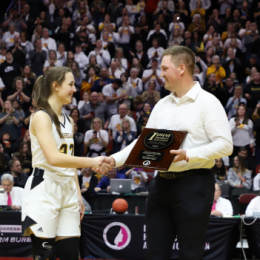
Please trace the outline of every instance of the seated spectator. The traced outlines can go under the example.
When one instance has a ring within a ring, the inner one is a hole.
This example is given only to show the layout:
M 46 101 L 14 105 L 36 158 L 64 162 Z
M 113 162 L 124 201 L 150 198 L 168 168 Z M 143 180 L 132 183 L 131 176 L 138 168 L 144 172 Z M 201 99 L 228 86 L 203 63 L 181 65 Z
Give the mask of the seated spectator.
M 81 38 L 89 39 L 89 40 L 92 44 L 96 42 L 96 32 L 95 27 L 94 27 L 92 22 L 91 21 L 88 17 L 84 16 L 80 24 L 76 30 L 76 33 L 80 33 Z M 84 29 L 85 33 L 84 35 L 83 31 Z M 88 49 L 89 45 L 86 49 L 86 50 Z M 84 52 L 86 52 L 85 49 Z
M 142 97 L 143 101 L 147 101 L 154 106 L 156 105 L 156 104 L 160 99 L 160 92 L 156 90 L 155 91 L 156 84 L 154 80 L 150 80 L 148 86 L 148 90 L 143 92 L 142 95 Z
M 45 50 L 47 54 L 47 59 L 49 55 L 49 51 L 52 50 L 57 51 L 57 46 L 56 42 L 53 38 L 49 37 L 49 29 L 47 28 L 43 28 L 43 37 L 41 38 L 43 49 L 44 50 Z
M 138 69 L 139 72 L 137 77 L 139 78 L 143 78 L 142 77 L 144 71 L 144 68 L 140 62 L 141 61 L 137 58 L 134 58 L 132 61 L 131 69 L 134 68 Z M 148 60 L 148 57 L 147 58 Z
M 226 91 L 226 93 L 227 97 L 226 95 L 227 100 L 227 102 L 229 98 L 232 97 L 233 99 L 235 87 L 236 86 L 234 82 L 233 78 L 229 77 L 227 77 L 225 81 L 224 88 Z
M 194 72 L 194 76 L 198 79 L 195 81 L 199 81 L 200 85 L 203 86 L 205 82 L 207 73 L 207 70 L 208 68 L 204 61 L 198 56 L 196 56 L 196 64 Z M 200 68 L 197 66 L 198 62 L 201 68 L 202 68 L 202 72 L 200 72 Z
M 249 154 L 251 154 L 251 150 L 254 146 L 253 122 L 249 119 L 248 118 L 246 111 L 246 109 L 244 105 L 239 105 L 238 110 L 236 117 L 230 119 L 230 126 L 233 139 L 233 143 L 234 147 L 233 152 L 233 156 L 238 154 L 239 148 L 241 147 L 247 147 Z
M 183 46 L 185 46 L 189 48 L 195 53 L 196 51 L 195 46 L 191 44 L 193 44 L 191 40 L 191 33 L 189 31 L 185 31 L 184 36 L 184 40 L 182 41 L 180 45 Z
M 31 40 L 31 41 L 34 46 L 36 39 L 41 39 L 42 37 L 42 32 L 43 28 L 40 24 L 36 24 L 35 28 L 33 30 L 33 34 Z M 37 23 L 37 18 L 36 21 Z
M 102 92 L 102 90 L 104 86 L 109 84 L 113 82 L 113 79 L 110 78 L 108 74 L 108 70 L 106 68 L 102 68 L 100 71 L 100 78 L 96 79 L 94 82 L 92 87 L 91 88 L 91 92 Z
M 109 33 L 106 31 L 103 32 L 101 43 L 102 41 L 102 48 L 107 51 L 109 52 L 110 56 L 110 57 L 114 57 L 115 55 L 115 44 L 111 41 L 109 41 Z
M 32 157 L 31 153 L 30 144 L 26 142 L 22 142 L 20 145 L 19 152 L 20 156 L 20 160 L 22 167 L 22 173 L 23 173 L 29 176 L 32 174 L 32 169 L 33 171 L 32 164 Z
M 95 117 L 92 122 L 91 126 L 91 130 L 89 130 L 85 133 L 84 144 L 85 147 L 88 148 L 88 152 L 86 156 L 87 157 L 92 157 L 102 156 L 100 155 L 106 156 L 106 149 L 108 145 L 109 141 L 109 139 L 108 134 L 106 130 L 103 130 L 102 123 L 101 119 Z
M 146 35 L 142 33 L 141 32 L 141 27 L 139 23 L 138 22 L 135 26 L 135 33 L 132 34 L 130 40 L 129 44 L 133 52 L 136 48 L 136 44 L 137 42 L 141 42 L 143 47 L 144 45 L 145 47 L 146 41 Z
M 119 96 L 117 90 L 120 88 L 122 88 L 122 81 L 119 79 L 115 79 L 114 82 L 107 85 L 102 89 L 102 93 L 105 95 L 105 99 L 107 103 L 109 108 L 109 112 L 113 115 L 117 114 L 117 105 L 123 102 L 127 95 L 126 93 L 121 93 Z
M 244 158 L 240 156 L 235 156 L 233 160 L 233 167 L 228 170 L 228 172 L 227 179 L 232 188 L 243 188 L 250 189 L 251 187 L 251 183 L 252 179 L 251 178 L 252 174 L 250 170 L 246 169 Z
M 125 173 L 125 176 L 130 178 L 132 180 L 131 183 L 131 190 L 134 192 L 138 191 L 139 192 L 144 192 L 148 190 L 148 189 L 146 185 L 147 181 L 148 181 L 148 177 L 145 171 L 142 170 L 144 169 L 138 168 L 133 168 L 129 170 Z
M 12 150 L 14 151 L 18 151 L 22 142 L 28 143 L 30 147 L 31 142 L 30 139 L 30 134 L 29 130 L 26 130 L 24 136 L 25 137 L 21 137 L 16 140 L 12 147 L 13 147 Z M 20 157 L 16 157 L 19 159 L 20 161 Z M 14 159 L 14 154 L 13 157 Z
M 148 90 L 148 87 L 150 79 L 151 79 L 155 80 L 156 84 L 156 86 L 155 90 L 159 91 L 161 90 L 161 86 L 165 84 L 164 83 L 163 78 L 160 77 L 161 71 L 162 70 L 158 69 L 158 63 L 157 59 L 153 59 L 151 65 L 151 69 L 144 70 L 142 77 L 142 79 L 144 86 L 144 90 Z
M 90 101 L 82 106 L 80 110 L 80 116 L 85 122 L 84 121 L 85 131 L 90 130 L 91 124 L 94 117 L 101 119 L 103 127 L 103 129 L 107 130 L 108 128 L 109 121 L 110 117 L 108 105 L 104 102 L 100 102 L 98 99 L 98 93 L 96 92 L 92 92 L 90 97 Z
M 149 48 L 153 46 L 153 40 L 156 39 L 157 39 L 160 44 L 157 44 L 160 46 L 165 49 L 167 46 L 167 37 L 166 33 L 161 27 L 160 23 L 155 23 L 154 28 L 156 29 L 150 31 L 147 38 Z
M 70 110 L 70 114 L 69 115 L 72 119 L 74 123 L 74 127 L 76 124 L 77 128 L 77 132 L 84 134 L 85 132 L 85 126 L 84 121 L 81 117 L 80 119 L 80 113 L 78 109 L 79 108 L 74 108 Z M 76 150 L 75 148 L 74 151 Z
M 180 44 L 183 40 L 183 39 L 180 35 L 180 29 L 174 29 L 172 33 L 168 42 L 168 45 L 166 46 L 170 47 L 177 43 L 179 46 Z
M 125 118 L 123 118 L 120 124 L 120 127 L 116 133 L 115 141 L 116 149 L 115 147 L 115 152 L 118 152 L 122 150 L 131 143 L 135 140 L 135 132 L 133 131 L 131 131 L 131 124 L 129 119 Z
M 57 56 L 57 59 L 61 62 L 62 66 L 61 64 L 62 67 L 65 62 L 66 62 L 67 58 L 67 54 L 68 54 L 66 50 L 65 52 L 65 45 L 63 43 L 59 43 L 57 53 L 56 51 Z
M 97 62 L 102 68 L 106 67 L 105 68 L 109 67 L 109 62 L 110 64 L 111 59 L 110 55 L 108 51 L 103 49 L 101 40 L 97 40 L 96 42 L 96 46 L 95 50 L 94 50 L 89 53 L 88 60 L 92 54 L 93 55 L 97 56 L 96 57 Z
M 11 46 L 15 45 L 14 44 L 14 37 L 17 33 L 19 36 L 19 32 L 17 32 L 15 28 L 15 25 L 12 21 L 10 24 L 9 22 L 9 27 L 8 31 L 5 32 L 2 38 L 2 41 L 5 45 L 8 50 Z
M 18 186 L 19 187 L 24 188 L 25 185 L 28 178 L 28 176 L 24 173 L 22 171 L 21 164 L 19 160 L 17 159 L 11 159 L 9 162 L 9 164 L 10 172 L 7 172 L 7 173 L 12 175 L 14 180 L 14 186 Z
M 167 0 L 164 0 L 163 3 L 162 9 L 157 13 L 156 17 L 157 23 L 160 23 L 162 30 L 163 28 L 166 32 L 168 29 L 168 27 L 170 23 L 171 22 L 173 17 L 173 13 L 169 10 L 168 10 L 167 6 L 168 2 Z
M 82 168 L 81 170 L 81 174 L 78 177 L 80 190 L 82 195 L 85 199 L 90 205 L 92 204 L 92 200 L 91 195 L 94 191 L 94 188 L 97 186 L 98 182 L 98 178 L 94 174 L 91 169 L 90 167 L 86 168 Z
M 132 68 L 130 71 L 130 77 L 128 78 L 128 82 L 133 86 L 134 90 L 134 98 L 138 95 L 140 95 L 142 93 L 143 89 L 142 81 L 141 79 L 137 77 L 139 72 L 139 70 L 135 68 Z
M 89 57 L 89 65 L 88 63 L 85 69 L 84 68 L 84 73 L 87 75 L 90 68 L 94 69 L 94 70 L 96 77 L 99 75 L 101 68 L 102 68 L 100 64 L 97 63 L 96 55 L 95 54 L 91 54 Z
M 25 65 L 25 59 L 27 54 L 27 50 L 23 45 L 22 47 L 20 36 L 19 34 L 15 34 L 14 37 L 14 45 L 9 48 L 8 50 L 12 52 L 13 56 L 13 62 L 17 63 L 20 67 L 24 67 Z
M 258 197 L 253 198 L 250 202 L 246 209 L 245 214 L 246 217 L 253 217 L 254 213 L 255 212 L 259 213 L 260 211 L 260 196 L 256 196 Z
M 128 63 L 126 58 L 124 58 L 124 52 L 123 48 L 117 48 L 116 52 L 115 53 L 115 58 L 113 58 L 112 61 L 116 58 L 120 60 L 119 61 L 122 67 L 125 71 L 128 69 Z
M 79 36 L 78 34 L 71 49 L 75 50 L 75 47 L 78 45 L 80 45 L 82 49 L 82 52 L 87 56 L 90 54 L 88 53 L 94 49 L 94 47 L 86 31 L 86 28 L 82 27 L 79 32 Z
M 120 61 L 119 59 L 115 59 L 115 60 L 111 62 L 110 67 L 108 70 L 109 72 L 110 77 L 114 79 L 118 78 L 119 80 L 121 75 L 121 74 L 125 72 L 125 71 L 121 66 Z
M 229 38 L 231 37 L 231 33 L 235 32 L 235 28 L 233 23 L 228 23 L 227 26 L 227 31 L 223 31 L 221 37 L 221 41 L 224 42 Z
M 247 104 L 247 100 L 241 96 L 243 96 L 243 88 L 240 86 L 236 86 L 234 92 L 234 96 L 229 98 L 226 106 L 226 110 L 228 113 L 228 119 L 230 119 L 236 115 L 238 111 L 239 104 L 242 103 Z
M 213 39 L 213 35 L 215 31 L 214 27 L 213 26 L 209 26 L 208 29 L 208 31 L 204 34 L 203 39 L 204 44 L 206 45 L 208 41 L 212 41 Z M 218 35 L 219 40 L 220 39 L 220 35 Z
M 88 92 L 84 92 L 83 95 L 83 100 L 80 100 L 78 103 L 78 107 L 76 107 L 80 110 L 81 107 L 86 104 L 89 103 L 89 93 Z
M 42 43 L 40 39 L 36 39 L 34 44 L 35 50 L 29 52 L 29 56 L 31 61 L 31 65 L 32 71 L 36 74 L 36 78 L 37 77 L 43 74 L 43 68 L 47 57 L 47 53 L 46 51 L 42 49 Z
M 126 94 L 126 96 L 124 98 L 123 103 L 127 104 L 128 107 L 131 107 L 131 101 L 133 100 L 135 93 L 134 87 L 133 87 L 131 83 L 129 83 L 127 74 L 126 73 L 122 73 L 120 77 L 120 79 L 122 82 L 122 88 L 120 88 L 117 90 L 117 94 L 120 96 L 122 94 Z
M 254 177 L 253 184 L 253 190 L 256 191 L 260 191 L 260 173 L 256 173 L 258 174 Z
M 135 50 L 134 52 L 130 51 L 131 56 L 133 56 L 130 58 L 133 58 L 132 62 L 132 66 L 133 68 L 133 64 L 136 57 L 139 65 L 140 64 L 142 68 L 142 69 L 138 68 L 141 72 L 142 70 L 143 72 L 143 68 L 146 68 L 149 62 L 149 59 L 147 54 L 144 50 L 143 47 L 143 43 L 141 41 L 137 41 L 135 45 Z
M 215 190 L 214 199 L 211 211 L 211 215 L 220 217 L 221 216 L 233 216 L 233 210 L 231 202 L 227 199 L 221 197 L 221 189 L 220 187 L 216 182 L 215 186 Z
M 31 66 L 26 65 L 23 69 L 21 77 L 23 78 L 25 84 L 25 88 L 29 91 L 27 92 L 30 93 L 29 97 L 31 97 L 32 90 L 35 82 L 36 80 L 36 76 L 32 71 L 30 67 Z
M 43 70 L 43 74 L 44 74 L 50 69 L 53 67 L 58 66 L 62 66 L 62 65 L 61 61 L 57 59 L 57 56 L 56 51 L 52 50 L 50 50 L 49 53 L 49 59 L 45 61 Z
M 254 79 L 255 72 L 256 74 L 258 72 L 256 67 L 252 67 L 250 71 L 250 73 L 246 78 L 246 84 L 250 84 Z
M 216 80 L 217 84 L 220 84 L 222 88 L 223 85 L 221 81 L 222 79 L 226 77 L 226 73 L 224 68 L 222 67 L 220 63 L 220 59 L 218 55 L 214 55 L 212 58 L 212 61 L 213 65 L 208 68 L 207 73 L 207 77 L 210 74 L 214 73 L 216 77 Z
M 173 35 L 174 30 L 179 30 L 180 32 L 180 29 L 183 29 L 184 31 L 185 27 L 185 26 L 183 22 L 181 22 L 182 18 L 181 20 L 180 15 L 181 14 L 177 13 L 175 14 L 174 14 L 173 18 L 173 22 L 170 23 L 169 28 L 169 34 L 172 35 Z M 172 37 L 173 36 L 170 36 L 170 40 Z M 181 6 L 181 3 L 180 4 Z
M 8 132 L 10 135 L 10 140 L 13 141 L 17 139 L 18 138 L 17 133 L 17 125 L 18 125 L 20 121 L 19 116 L 17 113 L 13 112 L 13 109 L 11 101 L 7 100 L 4 103 L 3 113 L 0 113 L 0 124 L 1 128 L 0 132 L 0 136 L 2 136 L 2 134 Z
M 222 182 L 226 180 L 226 178 L 227 172 L 223 161 L 221 157 L 220 159 L 215 159 L 215 164 L 213 168 L 212 167 L 212 172 L 214 175 L 216 183 L 217 182 Z
M 210 67 L 212 64 L 212 58 L 214 54 L 214 52 L 213 47 L 209 46 L 211 47 L 205 48 L 206 52 L 206 54 L 204 58 L 203 59 L 203 60 L 207 66 L 208 67 Z
M 95 192 L 97 192 L 101 190 L 102 189 L 106 189 L 109 194 L 110 190 L 110 179 L 124 179 L 126 178 L 125 175 L 121 174 L 117 172 L 117 168 L 112 168 L 112 169 L 108 171 L 107 176 L 104 176 L 100 181 L 96 187 L 95 189 L 94 187 Z
M 137 124 L 137 135 L 138 137 L 146 126 L 150 116 L 150 112 L 148 111 L 145 112 L 145 110 L 140 117 Z
M 213 35 L 213 39 L 207 43 L 205 49 L 207 49 L 211 46 L 213 48 L 214 54 L 220 56 L 218 57 L 222 57 L 223 55 L 223 45 L 219 38 L 217 37 L 217 33 L 214 33 Z
M 147 54 L 150 61 L 149 62 L 148 67 L 151 67 L 151 64 L 154 59 L 155 59 L 159 62 L 157 63 L 160 64 L 162 59 L 162 55 L 164 50 L 165 49 L 161 47 L 160 48 L 159 41 L 158 39 L 153 39 L 152 43 L 152 47 L 148 49 L 148 50 Z
M 4 190 L 4 193 L 0 193 L 0 205 L 6 205 L 10 206 L 12 210 L 21 210 L 23 194 L 23 188 L 18 187 L 14 187 L 14 179 L 12 175 L 10 174 L 3 174 L 1 177 L 1 184 Z
M 109 138 L 110 142 L 114 142 L 115 140 L 117 131 L 122 129 L 121 128 L 120 125 L 123 119 L 123 118 L 127 118 L 130 121 L 131 125 L 131 131 L 135 132 L 137 131 L 135 122 L 132 117 L 127 116 L 129 109 L 127 105 L 125 104 L 121 104 L 119 107 L 119 114 L 116 114 L 112 116 L 108 127 L 109 131 Z M 113 145 L 113 149 L 115 149 L 114 147 Z
M 197 31 L 193 31 L 192 34 L 192 45 L 195 46 L 196 54 L 197 55 L 203 55 L 204 51 L 204 44 L 201 38 L 199 33 Z
M 10 160 L 10 158 L 8 154 L 4 152 L 4 144 L 0 143 L 0 175 L 4 174 L 3 173 L 8 171 L 9 169 L 8 164 Z

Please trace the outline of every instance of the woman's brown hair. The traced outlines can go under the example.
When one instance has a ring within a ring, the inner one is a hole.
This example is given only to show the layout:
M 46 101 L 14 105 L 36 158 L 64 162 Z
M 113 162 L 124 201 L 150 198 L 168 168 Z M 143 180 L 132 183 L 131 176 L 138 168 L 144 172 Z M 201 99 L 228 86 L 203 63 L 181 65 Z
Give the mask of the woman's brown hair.
M 18 80 L 22 81 L 23 88 L 24 90 L 25 86 L 24 79 L 21 77 L 20 76 L 16 77 L 13 81 L 13 88 L 16 89 L 16 83 Z
M 237 112 L 241 106 L 242 107 L 246 110 L 245 111 L 244 119 L 242 123 L 243 124 L 248 124 L 248 118 L 247 111 L 245 105 L 239 105 L 238 108 Z M 239 118 L 238 111 L 235 117 L 235 123 L 238 119 L 239 121 Z
M 244 157 L 243 157 L 239 155 L 238 155 L 234 157 L 234 161 L 236 157 L 237 158 L 239 163 L 239 167 L 238 168 L 241 174 L 243 175 L 246 171 L 247 169 L 246 170 L 246 165 Z M 235 166 L 232 167 L 235 169 Z
M 54 67 L 49 70 L 48 70 L 44 76 L 41 76 L 37 79 L 33 88 L 32 97 L 32 99 L 35 103 L 37 108 L 45 110 L 51 118 L 55 125 L 60 137 L 62 138 L 61 130 L 60 127 L 60 123 L 57 115 L 53 110 L 48 101 L 48 99 L 51 95 L 52 93 L 53 83 L 56 82 L 59 86 L 63 83 L 65 79 L 66 73 L 71 73 L 71 70 L 67 67 Z

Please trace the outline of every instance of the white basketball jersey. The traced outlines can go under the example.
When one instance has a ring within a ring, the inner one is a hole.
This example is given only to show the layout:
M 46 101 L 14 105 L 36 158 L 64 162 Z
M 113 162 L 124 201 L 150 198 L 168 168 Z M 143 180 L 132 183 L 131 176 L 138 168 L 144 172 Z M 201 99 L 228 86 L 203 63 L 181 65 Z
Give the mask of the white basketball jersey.
M 75 176 L 74 168 L 69 168 L 55 167 L 50 165 L 47 160 L 39 144 L 37 137 L 32 134 L 29 127 L 31 141 L 32 161 L 32 168 L 38 168 L 43 169 L 47 171 L 52 172 L 57 176 L 62 177 Z M 60 127 L 63 138 L 60 137 L 53 121 L 52 124 L 52 132 L 56 142 L 57 150 L 62 153 L 72 156 L 74 155 L 74 142 L 72 130 L 72 126 L 69 119 L 67 115 L 63 114 L 64 120 L 63 125 L 60 121 Z M 31 116 L 31 121 L 33 118 Z M 48 142 L 48 140 L 45 141 Z

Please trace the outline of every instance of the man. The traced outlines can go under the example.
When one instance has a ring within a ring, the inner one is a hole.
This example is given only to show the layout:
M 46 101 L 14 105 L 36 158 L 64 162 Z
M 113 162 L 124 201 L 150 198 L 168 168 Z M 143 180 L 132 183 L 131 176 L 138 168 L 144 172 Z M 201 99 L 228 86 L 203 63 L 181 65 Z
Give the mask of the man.
M 117 112 L 117 105 L 118 103 L 122 103 L 127 95 L 126 93 L 121 93 L 123 94 L 118 95 L 117 90 L 120 88 L 122 88 L 122 81 L 119 79 L 115 79 L 113 82 L 103 87 L 102 92 L 105 96 L 105 100 L 109 107 L 109 111 L 111 115 L 115 115 Z
M 245 65 L 244 76 L 243 74 L 244 78 L 245 78 L 251 74 L 251 71 L 252 67 L 256 67 L 258 72 L 260 71 L 260 66 L 257 60 L 258 58 L 259 57 L 255 54 L 251 54 L 250 57 L 249 61 L 248 62 L 247 61 Z
M 23 7 L 23 12 L 20 17 L 20 18 L 24 20 L 24 21 L 27 26 L 26 33 L 28 37 L 28 39 L 31 39 L 31 37 L 33 33 L 34 22 L 35 22 L 33 17 L 32 16 L 30 12 L 30 5 L 26 4 Z
M 170 24 L 172 21 L 172 16 L 173 12 L 171 12 L 168 8 L 168 2 L 169 1 L 165 0 L 162 3 L 162 7 L 160 11 L 159 11 L 156 16 L 158 19 L 159 15 L 163 15 L 164 19 L 164 21 L 168 24 Z
M 27 28 L 27 24 L 20 18 L 22 18 L 19 13 L 18 10 L 14 10 L 10 12 L 10 16 L 2 25 L 2 26 L 4 29 L 8 27 L 9 24 L 13 23 L 15 27 L 15 30 L 20 33 L 23 31 L 25 31 Z
M 109 72 L 110 76 L 114 79 L 116 78 L 120 79 L 121 74 L 123 73 L 119 68 L 116 61 L 114 61 L 118 58 L 114 59 L 110 64 Z M 124 70 L 123 67 L 122 70 Z
M 22 169 L 20 161 L 17 159 L 11 159 L 8 164 L 9 164 L 10 169 L 10 173 L 7 173 L 12 175 L 14 184 L 15 187 L 19 187 L 24 188 L 25 185 L 28 178 L 28 176 L 24 173 L 22 173 Z
M 82 50 L 82 46 L 80 44 L 76 44 L 75 49 L 74 59 L 78 64 L 80 71 L 81 74 L 84 79 L 84 72 L 83 72 L 85 68 L 89 62 L 89 59 L 88 58 Z
M 137 41 L 141 41 L 141 42 L 144 46 L 146 43 L 146 38 L 144 34 L 142 32 L 141 34 L 141 29 L 140 24 L 137 23 L 135 26 L 135 33 L 134 33 L 131 35 L 129 44 L 132 50 L 133 50 L 137 47 L 136 46 Z
M 106 189 L 109 194 L 110 190 L 110 179 L 126 179 L 125 175 L 121 174 L 117 172 L 117 168 L 112 168 L 109 172 L 108 170 L 107 176 L 104 176 L 100 181 L 96 187 L 95 189 L 94 187 L 95 192 L 97 192 L 101 190 L 102 189 Z
M 89 130 L 92 122 L 92 120 L 95 116 L 96 117 L 102 120 L 104 126 L 103 129 L 107 131 L 110 117 L 108 106 L 105 102 L 102 103 L 98 101 L 98 93 L 96 92 L 92 92 L 90 98 L 90 102 L 86 104 L 83 105 L 80 109 L 80 113 L 81 117 L 85 122 L 85 130 Z M 92 112 L 94 112 L 94 116 L 93 114 Z
M 214 200 L 211 211 L 211 215 L 214 216 L 222 216 L 226 215 L 229 216 L 233 216 L 233 210 L 231 202 L 227 199 L 220 197 L 221 195 L 221 190 L 220 186 L 216 183 L 215 185 L 215 189 Z
M 8 173 L 7 174 L 3 174 L 1 178 L 1 184 L 4 190 L 4 193 L 0 193 L 0 205 L 7 205 L 11 207 L 11 209 L 16 210 L 21 210 L 23 193 L 23 189 L 19 187 L 13 187 L 14 185 L 14 179 L 12 175 Z
M 47 60 L 49 56 L 49 50 L 52 50 L 57 51 L 57 46 L 56 42 L 53 38 L 49 37 L 49 29 L 47 28 L 43 28 L 42 35 L 44 36 L 41 38 L 43 50 L 46 51 L 47 55 Z
M 245 215 L 248 217 L 253 217 L 254 212 L 258 212 L 259 214 L 260 210 L 260 196 L 258 196 L 256 197 L 250 201 L 250 202 L 246 209 Z
M 130 53 L 132 57 L 130 58 L 134 59 L 132 58 L 137 58 L 140 62 L 143 67 L 143 68 L 147 68 L 148 62 L 149 64 L 149 59 L 147 53 L 144 51 L 143 47 L 143 43 L 141 41 L 137 41 L 135 45 L 135 50 L 137 51 L 133 52 L 132 51 L 128 52 Z
M 97 62 L 102 68 L 107 68 L 109 66 L 110 62 L 111 59 L 110 54 L 108 51 L 103 49 L 101 40 L 97 40 L 96 42 L 96 46 L 95 50 L 90 52 L 88 58 L 89 60 L 91 55 L 95 55 Z
M 133 168 L 129 170 L 125 173 L 125 176 L 131 178 L 131 190 L 134 192 L 147 191 L 147 187 L 146 184 L 148 180 L 148 177 L 145 171 L 142 170 L 144 169 L 138 168 Z
M 13 61 L 19 65 L 22 69 L 25 65 L 25 57 L 27 53 L 27 49 L 23 46 L 22 47 L 21 42 L 20 35 L 16 34 L 15 33 L 14 40 L 14 46 L 11 46 L 9 49 L 9 51 L 11 51 L 13 55 Z
M 148 67 L 151 67 L 152 60 L 156 59 L 158 61 L 159 67 L 161 62 L 163 52 L 164 50 L 164 48 L 160 47 L 159 44 L 159 40 L 157 39 L 153 39 L 152 43 L 152 47 L 148 49 L 148 50 L 147 54 L 150 61 L 149 62 Z
M 148 90 L 148 87 L 150 79 L 151 79 L 155 80 L 156 84 L 156 86 L 155 90 L 159 91 L 160 93 L 161 87 L 163 84 L 164 86 L 164 82 L 162 77 L 160 77 L 161 71 L 162 70 L 158 69 L 158 63 L 157 59 L 153 59 L 151 65 L 151 69 L 144 70 L 142 77 L 142 79 L 144 86 L 144 90 Z
M 251 32 L 249 35 L 245 35 L 244 40 L 244 45 L 246 49 L 246 61 L 247 61 L 250 55 L 253 54 L 259 54 L 259 48 L 260 40 L 259 35 L 257 32 L 257 27 L 256 23 L 251 23 L 250 28 Z
M 99 93 L 103 91 L 102 90 L 104 86 L 113 82 L 113 81 L 114 80 L 109 77 L 107 68 L 102 68 L 100 71 L 100 78 L 94 81 L 94 83 L 92 87 L 91 88 L 91 92 L 95 92 Z
M 131 124 L 131 131 L 135 132 L 137 131 L 135 122 L 132 117 L 127 116 L 127 114 L 129 110 L 128 106 L 125 104 L 121 104 L 119 107 L 119 114 L 114 115 L 112 116 L 108 127 L 109 131 L 109 138 L 110 142 L 113 142 L 115 140 L 116 134 L 118 130 L 121 130 L 120 125 L 122 121 L 123 118 L 125 118 L 129 120 Z
M 35 50 L 29 52 L 29 56 L 31 61 L 31 67 L 32 71 L 36 74 L 37 77 L 43 74 L 43 67 L 47 57 L 47 55 L 46 51 L 42 49 L 42 43 L 41 39 L 36 39 L 35 42 Z
M 147 128 L 184 131 L 188 133 L 179 150 L 171 150 L 170 153 L 175 155 L 174 159 L 167 172 L 159 172 L 151 184 L 147 202 L 146 215 L 147 247 L 147 260 L 162 260 L 171 259 L 172 247 L 177 234 L 180 245 L 180 259 L 203 259 L 203 249 L 205 245 L 206 232 L 214 195 L 214 179 L 211 170 L 217 158 L 231 155 L 233 147 L 230 129 L 226 114 L 220 102 L 212 95 L 204 91 L 197 82 L 193 83 L 193 75 L 195 64 L 195 57 L 193 52 L 188 48 L 181 46 L 174 46 L 164 51 L 161 67 L 162 69 L 161 75 L 165 80 L 165 88 L 173 93 L 159 101 L 154 108 L 148 121 Z M 135 140 L 123 150 L 109 157 L 100 160 L 100 166 L 104 161 L 114 167 L 122 166 L 136 143 Z
M 1 64 L 0 69 L 0 78 L 2 78 L 2 80 L 6 88 L 6 89 L 2 91 L 2 96 L 3 100 L 5 100 L 7 96 L 7 94 L 12 88 L 14 78 L 15 78 L 21 75 L 21 70 L 19 64 L 15 63 L 13 60 L 13 56 L 11 51 L 7 51 L 5 56 L 6 58 L 6 60 Z
M 154 33 L 151 34 L 149 38 L 149 46 L 152 47 L 153 45 L 153 40 L 156 39 L 157 39 L 159 43 L 160 41 L 160 46 L 164 47 L 162 48 L 167 48 L 167 38 L 164 34 L 164 33 L 161 32 L 161 27 L 160 23 L 156 23 L 155 25 L 155 29 Z

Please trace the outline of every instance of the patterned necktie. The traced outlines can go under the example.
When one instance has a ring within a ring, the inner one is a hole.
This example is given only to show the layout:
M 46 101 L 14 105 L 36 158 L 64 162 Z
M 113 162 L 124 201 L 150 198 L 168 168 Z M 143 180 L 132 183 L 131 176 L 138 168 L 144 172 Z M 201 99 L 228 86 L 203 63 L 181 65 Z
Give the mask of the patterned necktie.
M 7 205 L 12 205 L 12 200 L 9 192 L 8 195 Z
M 215 210 L 216 210 L 216 201 L 213 202 L 215 203 L 213 203 L 211 212 Z

